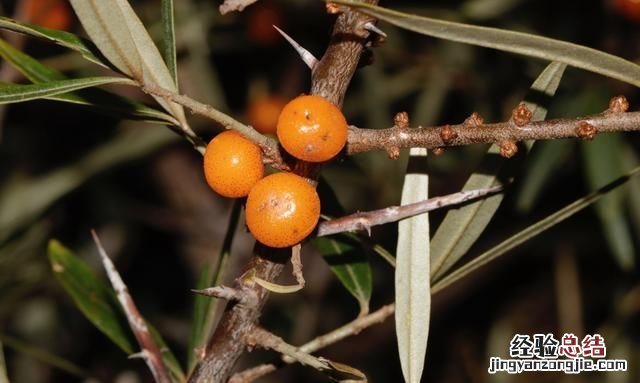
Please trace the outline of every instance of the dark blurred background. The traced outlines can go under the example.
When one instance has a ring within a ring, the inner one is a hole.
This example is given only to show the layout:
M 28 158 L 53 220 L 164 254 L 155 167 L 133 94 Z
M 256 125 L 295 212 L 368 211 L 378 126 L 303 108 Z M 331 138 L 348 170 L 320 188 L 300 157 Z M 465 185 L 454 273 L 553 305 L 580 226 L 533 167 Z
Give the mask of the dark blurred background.
M 75 251 L 104 278 L 89 232 L 95 227 L 139 306 L 184 364 L 192 309 L 192 292 L 199 271 L 219 253 L 232 204 L 209 190 L 203 180 L 200 155 L 185 142 L 161 126 L 101 115 L 82 107 L 46 101 L 0 106 L 0 339 L 4 344 L 9 375 L 13 383 L 68 382 L 151 382 L 142 360 L 130 360 L 84 318 L 52 276 L 46 253 L 47 241 L 54 237 Z M 640 243 L 640 184 L 635 180 L 597 205 L 576 215 L 435 296 L 424 382 L 640 382 L 640 285 L 637 254 Z M 322 1 L 263 0 L 239 14 L 219 15 L 215 0 L 176 0 L 179 62 L 181 91 L 247 122 L 249 107 L 268 97 L 290 98 L 309 90 L 309 71 L 271 25 L 278 25 L 319 58 L 328 43 L 333 17 L 326 14 Z M 546 64 L 539 60 L 432 39 L 379 23 L 389 36 L 384 44 L 371 50 L 373 63 L 357 71 L 343 108 L 350 123 L 367 128 L 390 127 L 394 113 L 407 110 L 414 126 L 461 122 L 475 110 L 488 121 L 504 121 Z M 536 144 L 521 173 L 495 217 L 469 255 L 469 259 L 519 230 L 625 173 L 638 163 L 639 134 L 602 135 L 590 142 L 564 140 Z M 440 18 L 534 33 L 590 46 L 637 62 L 640 52 L 640 18 L 610 1 L 492 0 L 443 1 L 381 1 L 383 6 Z M 293 345 L 301 344 L 355 318 L 359 307 L 310 245 L 303 257 L 307 287 L 297 294 L 272 296 L 260 322 Z M 508 356 L 509 340 L 516 334 L 602 334 L 607 344 L 608 357 L 629 360 L 628 372 L 567 375 L 561 373 L 487 374 L 489 356 Z M 327 167 L 324 173 L 346 211 L 368 210 L 399 204 L 406 156 L 390 161 L 382 151 L 347 157 Z M 402 382 L 394 334 L 393 318 L 317 353 L 363 370 L 372 382 Z M 613 95 L 624 94 L 636 111 L 640 94 L 633 86 L 569 67 L 549 108 L 548 118 L 575 116 L 602 112 Z M 487 147 L 448 148 L 443 156 L 430 157 L 431 196 L 459 191 Z M 100 73 L 100 69 L 62 48 L 3 32 L 3 37 L 49 65 L 73 77 Z M 28 1 L 0 1 L 2 14 L 84 34 L 65 1 L 47 16 L 27 14 Z M 371 254 L 374 282 L 372 310 L 393 301 L 393 269 L 382 259 Z M 230 283 L 251 254 L 252 240 L 240 222 L 225 280 Z M 324 382 L 326 377 L 308 368 L 289 365 L 259 382 Z M 158 0 L 137 0 L 131 2 L 155 38 L 161 36 Z M 371 240 L 394 252 L 398 225 L 391 224 L 373 229 Z M 279 358 L 275 353 L 257 350 L 242 357 L 238 370 Z M 200 117 L 189 115 L 197 132 L 208 140 L 220 129 Z M 2 82 L 24 82 L 4 61 L 0 73 Z M 128 88 L 114 90 L 151 104 L 151 100 Z M 432 213 L 432 232 L 445 213 Z M 63 360 L 75 366 L 60 369 Z

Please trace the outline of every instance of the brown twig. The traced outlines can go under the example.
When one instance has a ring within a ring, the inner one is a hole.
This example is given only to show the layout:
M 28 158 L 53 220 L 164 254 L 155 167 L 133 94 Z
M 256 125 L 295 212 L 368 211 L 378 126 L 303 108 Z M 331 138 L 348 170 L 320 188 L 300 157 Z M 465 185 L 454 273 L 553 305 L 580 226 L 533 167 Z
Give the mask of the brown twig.
M 337 18 L 329 47 L 312 73 L 312 94 L 320 95 L 337 105 L 341 105 L 346 90 L 359 61 L 360 56 L 369 32 L 361 27 L 367 22 L 372 21 L 369 17 L 347 9 Z M 234 365 L 244 350 L 242 339 L 253 327 L 257 321 L 268 296 L 267 291 L 259 286 L 254 286 L 259 301 L 252 307 L 242 307 L 238 305 L 228 306 L 207 346 L 202 359 L 193 370 L 188 381 L 192 383 L 198 382 L 217 383 L 226 382 Z M 246 269 L 246 273 L 250 273 L 257 277 L 267 281 L 274 281 L 283 269 L 282 253 L 257 245 L 255 253 Z M 295 170 L 299 170 L 306 166 L 297 166 Z M 369 3 L 377 3 L 377 0 L 368 0 Z M 284 253 L 285 259 L 291 255 Z
M 365 230 L 370 234 L 371 227 L 397 221 L 445 207 L 460 204 L 472 200 L 497 193 L 503 190 L 503 186 L 499 185 L 490 188 L 458 192 L 444 196 L 436 197 L 410 204 L 399 206 L 393 206 L 382 209 L 366 212 L 360 212 L 334 219 L 322 222 L 318 226 L 317 236 L 326 236 L 343 232 L 361 230 Z
M 152 84 L 145 84 L 140 88 L 146 93 L 163 98 L 181 105 L 187 108 L 196 114 L 204 116 L 218 123 L 228 129 L 232 129 L 237 131 L 247 138 L 259 145 L 268 159 L 270 164 L 278 169 L 287 170 L 288 168 L 281 156 L 277 141 L 270 137 L 263 135 L 250 126 L 244 124 L 210 106 L 195 100 L 189 97 Z M 202 142 L 200 138 L 187 132 L 177 131 L 183 134 L 190 140 L 196 140 Z M 202 154 L 204 147 L 198 149 Z
M 117 294 L 117 297 L 124 311 L 130 326 L 142 350 L 139 354 L 146 362 L 154 377 L 156 383 L 172 383 L 169 373 L 163 361 L 160 350 L 153 339 L 149 331 L 144 319 L 139 312 L 123 281 L 102 245 L 95 231 L 90 230 L 97 248 L 110 281 Z
M 597 115 L 573 118 L 564 118 L 541 121 L 530 121 L 520 126 L 511 121 L 488 124 L 472 124 L 468 120 L 460 124 L 434 127 L 420 127 L 413 129 L 399 129 L 395 127 L 377 130 L 351 127 L 349 133 L 347 153 L 351 154 L 375 150 L 387 150 L 391 147 L 398 148 L 404 148 L 423 147 L 428 149 L 475 144 L 507 143 L 531 140 L 545 140 L 567 138 L 591 139 L 598 133 L 633 131 L 640 131 L 640 112 L 631 112 L 625 113 L 621 110 L 609 109 L 605 112 Z M 611 100 L 621 100 L 619 96 Z
M 350 336 L 357 335 L 363 330 L 375 324 L 381 323 L 394 313 L 395 308 L 394 304 L 384 306 L 372 313 L 354 320 L 328 333 L 318 337 L 298 348 L 299 351 L 306 353 L 312 353 L 318 350 L 340 341 Z M 249 383 L 276 370 L 278 366 L 274 364 L 263 364 L 241 372 L 232 376 L 228 383 Z M 295 360 L 285 356 L 282 361 L 289 364 L 294 362 Z
M 347 380 L 351 381 L 366 382 L 366 378 L 363 373 L 358 370 L 351 367 L 330 361 L 324 358 L 319 358 L 302 351 L 298 348 L 287 343 L 281 338 L 260 327 L 256 326 L 245 336 L 244 340 L 249 347 L 254 347 L 258 346 L 276 351 L 289 358 L 292 362 L 296 361 L 304 365 L 312 367 L 328 375 L 338 381 L 343 381 Z

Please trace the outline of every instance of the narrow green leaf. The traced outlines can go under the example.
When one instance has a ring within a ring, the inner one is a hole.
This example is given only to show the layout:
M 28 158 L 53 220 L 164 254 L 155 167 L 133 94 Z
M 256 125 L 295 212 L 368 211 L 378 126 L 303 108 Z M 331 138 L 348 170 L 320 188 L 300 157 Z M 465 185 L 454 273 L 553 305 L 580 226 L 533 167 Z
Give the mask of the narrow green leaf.
M 625 193 L 621 190 L 616 190 L 600 200 L 594 205 L 602 228 L 612 253 L 621 268 L 626 271 L 633 270 L 635 262 L 635 251 L 631 231 L 626 213 L 624 202 Z M 593 141 L 582 143 L 583 154 L 586 176 L 593 191 L 600 186 L 623 173 L 624 142 L 621 136 L 616 134 L 598 135 Z
M 7 62 L 22 73 L 27 79 L 34 83 L 41 83 L 66 79 L 63 75 L 56 71 L 40 63 L 35 59 L 10 45 L 5 40 L 0 38 L 0 56 Z
M 34 359 L 78 377 L 83 378 L 88 378 L 88 373 L 81 368 L 71 362 L 52 353 L 39 346 L 31 344 L 11 336 L 0 334 L 0 345 L 2 341 L 10 348 L 17 352 L 28 356 Z M 3 381 L 2 372 L 0 371 L 0 383 L 4 382 L 8 382 L 8 379 Z M 3 368 L 0 365 L 0 370 Z
M 189 342 L 187 368 L 190 372 L 197 360 L 197 352 L 204 347 L 212 329 L 216 310 L 221 301 L 215 298 L 205 296 L 198 294 L 194 294 L 194 301 L 193 318 L 191 324 L 191 330 Z M 227 263 L 231 254 L 231 250 L 242 207 L 240 200 L 235 200 L 232 209 L 222 247 L 215 264 L 207 264 L 199 276 L 196 289 L 204 289 L 213 286 L 220 285 L 223 281 Z
M 328 237 L 322 237 L 314 239 L 314 245 L 328 264 L 341 283 L 358 302 L 360 307 L 360 314 L 363 315 L 369 312 L 369 306 L 372 290 L 372 277 L 370 265 L 364 253 L 364 247 L 357 236 L 344 234 Z
M 172 116 L 141 104 L 131 101 L 102 89 L 86 89 L 79 92 L 61 94 L 48 97 L 46 99 L 91 107 L 107 114 L 125 118 L 164 123 L 177 124 Z M 33 83 L 43 83 L 65 79 L 65 76 L 55 70 L 44 65 L 35 59 L 0 39 L 0 56 L 20 72 Z
M 174 91 L 178 91 L 176 85 L 167 66 L 144 26 L 127 0 L 114 0 L 110 1 L 98 0 L 70 0 L 72 6 L 86 31 L 96 45 L 107 59 L 122 72 L 137 80 L 142 84 L 151 84 Z M 167 101 L 162 98 L 154 97 L 162 106 L 182 123 L 185 119 L 184 111 L 181 106 Z
M 395 318 L 398 349 L 403 375 L 406 382 L 411 383 L 419 383 L 421 379 L 426 352 L 429 329 L 431 303 L 430 280 L 430 255 L 429 214 L 422 214 L 399 222 L 399 231 L 396 257 L 395 280 L 395 299 L 396 305 Z M 428 175 L 423 173 L 426 168 L 426 162 L 427 150 L 420 148 L 413 148 L 410 152 L 409 162 L 403 185 L 401 203 L 403 205 L 428 199 Z
M 335 236 L 317 238 L 313 241 L 315 246 L 345 289 L 358 301 L 360 308 L 360 314 L 368 313 L 370 299 L 372 292 L 372 273 L 370 264 L 366 256 L 368 246 L 357 236 L 346 232 Z M 323 213 L 333 216 L 342 216 L 346 213 L 330 184 L 323 178 L 321 178 L 317 189 L 323 203 L 322 209 Z
M 354 0 L 332 0 L 332 2 L 355 8 L 366 14 L 405 29 L 434 37 L 528 56 L 550 61 L 555 61 L 620 80 L 636 86 L 640 86 L 640 66 L 616 56 L 590 48 L 567 42 L 525 33 L 493 28 L 477 26 L 429 18 L 400 12 L 372 5 Z
M 56 240 L 49 242 L 48 254 L 54 275 L 58 281 L 72 298 L 75 304 L 82 312 L 89 321 L 108 337 L 126 353 L 131 354 L 136 344 L 134 336 L 131 332 L 126 319 L 113 289 L 102 281 L 98 279 L 88 265 Z M 184 373 L 172 352 L 154 327 L 145 320 L 152 336 L 157 343 L 162 352 L 162 357 L 164 362 L 177 382 L 184 382 Z
M 504 194 L 498 194 L 467 205 L 461 208 L 449 211 L 435 233 L 431 243 L 432 269 L 432 278 L 438 279 L 465 254 L 477 240 L 486 227 L 503 200 Z M 493 187 L 501 184 L 503 180 L 508 179 L 518 174 L 519 166 L 513 160 L 509 160 L 508 166 L 503 168 L 505 160 L 499 156 L 499 145 L 492 145 L 488 152 L 479 165 L 476 173 L 472 174 L 463 187 L 462 191 Z M 525 99 L 528 109 L 533 113 L 532 120 L 542 120 L 546 117 L 547 109 L 543 106 L 527 100 L 532 100 L 541 93 L 550 96 L 554 95 L 558 87 L 566 66 L 559 63 L 550 63 L 534 82 L 531 87 L 529 94 Z M 530 141 L 527 145 L 529 150 L 534 144 Z
M 163 48 L 164 59 L 177 87 L 178 83 L 177 60 L 175 29 L 175 19 L 174 0 L 162 0 L 161 12 L 163 31 Z
M 0 104 L 4 104 L 22 102 L 45 98 L 86 88 L 100 86 L 108 84 L 121 83 L 131 84 L 131 80 L 121 77 L 91 77 L 87 78 L 58 80 L 45 83 L 24 85 L 20 84 L 0 84 Z
M 530 211 L 543 188 L 545 184 L 554 173 L 554 171 L 561 167 L 564 161 L 571 151 L 574 146 L 574 141 L 568 140 L 553 140 L 540 143 L 532 153 L 526 173 L 522 175 L 523 179 L 519 189 L 516 204 L 516 209 L 522 213 L 526 213 Z
M 164 364 L 167 368 L 171 376 L 173 382 L 185 382 L 185 374 L 180 364 L 177 359 L 160 334 L 154 326 L 147 321 L 145 321 L 148 329 L 154 341 L 158 346 L 160 350 Z
M 561 222 L 593 204 L 602 198 L 626 183 L 632 178 L 640 174 L 640 167 L 636 167 L 624 176 L 620 177 L 594 192 L 584 197 L 579 199 L 512 236 L 465 264 L 434 284 L 433 289 L 434 293 L 443 289 L 474 271 L 508 252 L 519 245 Z
M 112 289 L 108 288 L 104 283 L 98 280 L 90 268 L 70 251 L 57 241 L 53 240 L 49 243 L 48 254 L 53 272 L 57 280 L 72 298 L 76 306 L 80 309 L 87 319 L 124 351 L 128 354 L 134 353 L 133 342 L 133 336 L 123 319 L 117 299 Z
M 35 25 L 21 22 L 5 17 L 0 16 L 0 28 L 5 29 L 50 41 L 64 47 L 75 51 L 81 54 L 87 60 L 107 68 L 112 68 L 96 47 L 90 42 L 82 39 L 74 34 L 67 32 L 58 30 L 50 29 Z
M 1 339 L 0 340 L 0 383 L 9 383 L 9 380 L 7 372 L 6 364 L 4 356 L 3 345 Z

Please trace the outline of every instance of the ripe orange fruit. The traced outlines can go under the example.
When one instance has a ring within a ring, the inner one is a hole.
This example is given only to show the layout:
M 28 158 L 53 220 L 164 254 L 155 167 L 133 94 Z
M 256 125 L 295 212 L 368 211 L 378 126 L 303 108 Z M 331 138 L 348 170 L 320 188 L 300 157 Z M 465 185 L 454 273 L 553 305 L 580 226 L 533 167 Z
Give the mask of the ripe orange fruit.
M 280 8 L 272 2 L 260 2 L 250 7 L 247 19 L 247 34 L 250 39 L 259 45 L 266 46 L 270 46 L 283 40 L 281 36 L 273 26 L 274 25 L 282 27 L 283 21 Z
M 324 162 L 336 156 L 345 146 L 347 139 L 347 121 L 339 108 L 322 97 L 309 95 L 295 98 L 286 105 L 279 116 L 277 127 L 277 135 L 281 144 L 287 152 L 299 159 L 310 162 Z
M 258 146 L 235 131 L 228 130 L 219 134 L 211 140 L 207 146 L 204 156 L 204 170 L 206 181 L 213 190 L 224 197 L 237 198 L 247 196 L 251 189 L 264 175 L 264 169 L 262 159 L 262 152 Z
M 248 123 L 258 131 L 264 134 L 275 134 L 279 115 L 286 104 L 286 100 L 284 98 L 277 96 L 267 96 L 265 97 L 261 97 L 250 103 L 247 114 Z
M 65 0 L 25 0 L 23 3 L 23 10 L 26 21 L 43 26 L 50 29 L 67 30 L 70 28 L 72 21 L 70 10 Z
M 628 19 L 632 21 L 640 22 L 640 0 L 615 0 L 613 4 L 617 12 Z
M 304 240 L 314 229 L 319 219 L 320 209 L 320 200 L 314 187 L 304 178 L 291 173 L 277 173 L 268 176 L 259 181 L 253 188 L 249 194 L 246 205 L 246 223 L 250 231 L 259 242 L 271 247 L 280 248 L 292 246 Z

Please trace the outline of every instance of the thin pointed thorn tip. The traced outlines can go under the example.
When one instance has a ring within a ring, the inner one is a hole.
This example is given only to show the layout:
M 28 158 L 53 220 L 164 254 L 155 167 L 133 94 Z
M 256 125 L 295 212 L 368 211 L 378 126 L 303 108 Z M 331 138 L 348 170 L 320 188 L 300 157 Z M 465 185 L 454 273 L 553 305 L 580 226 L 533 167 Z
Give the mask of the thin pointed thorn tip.
M 364 24 L 364 28 L 369 31 L 372 32 L 376 33 L 381 36 L 386 38 L 387 36 L 387 34 L 371 22 L 368 22 Z
M 273 26 L 289 43 L 297 52 L 306 65 L 312 70 L 316 67 L 318 63 L 318 59 L 316 57 L 303 47 L 291 37 L 282 30 L 275 25 Z

